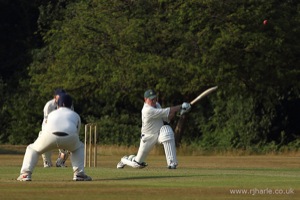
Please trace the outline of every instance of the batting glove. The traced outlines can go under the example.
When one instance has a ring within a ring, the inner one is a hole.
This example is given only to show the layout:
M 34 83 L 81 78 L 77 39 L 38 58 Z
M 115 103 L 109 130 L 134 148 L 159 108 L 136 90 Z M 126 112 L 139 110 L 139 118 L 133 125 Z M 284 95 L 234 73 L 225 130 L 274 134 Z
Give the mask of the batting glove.
M 186 102 L 184 102 L 181 106 L 180 115 L 183 115 L 187 113 L 191 110 L 191 104 Z

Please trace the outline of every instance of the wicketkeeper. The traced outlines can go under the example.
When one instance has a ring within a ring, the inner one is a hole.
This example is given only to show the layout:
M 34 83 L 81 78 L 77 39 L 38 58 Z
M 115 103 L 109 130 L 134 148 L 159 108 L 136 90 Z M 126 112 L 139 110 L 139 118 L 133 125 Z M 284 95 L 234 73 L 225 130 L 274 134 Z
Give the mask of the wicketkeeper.
M 127 165 L 136 168 L 143 168 L 147 166 L 147 163 L 145 162 L 146 158 L 157 142 L 163 144 L 168 168 L 171 169 L 176 169 L 178 163 L 176 155 L 175 139 L 173 130 L 169 125 L 165 125 L 165 122 L 169 123 L 170 121 L 175 115 L 178 110 L 182 115 L 190 111 L 191 105 L 185 102 L 181 105 L 166 108 L 162 108 L 160 104 L 157 101 L 157 97 L 155 91 L 149 89 L 144 94 L 144 105 L 141 112 L 142 114 L 142 120 L 141 137 L 139 149 L 137 155 L 124 156 L 121 160 L 117 165 L 117 169 L 123 168 Z
M 43 133 L 39 135 L 35 142 L 27 146 L 19 176 L 16 180 L 23 181 L 31 181 L 31 177 L 34 169 L 38 161 L 38 157 L 42 154 L 50 151 L 54 149 L 68 149 L 71 153 L 71 161 L 73 172 L 73 181 L 90 181 L 93 179 L 86 175 L 84 169 L 84 144 L 80 141 L 79 136 L 80 129 L 81 125 L 81 120 L 79 115 L 71 109 L 72 105 L 72 98 L 67 94 L 61 94 L 58 103 L 58 109 L 50 113 L 47 120 L 46 124 L 44 126 Z

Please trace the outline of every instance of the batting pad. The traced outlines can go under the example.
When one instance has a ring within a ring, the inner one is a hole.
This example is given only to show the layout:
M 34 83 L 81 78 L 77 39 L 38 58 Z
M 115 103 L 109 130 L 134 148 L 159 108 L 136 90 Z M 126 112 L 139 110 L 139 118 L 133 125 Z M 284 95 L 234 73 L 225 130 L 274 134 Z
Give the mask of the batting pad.
M 170 140 L 166 141 L 162 143 L 164 147 L 166 159 L 168 166 L 173 165 L 171 164 L 176 165 L 178 164 L 178 163 L 176 155 L 176 153 L 175 140 Z
M 160 143 L 162 143 L 169 140 L 174 140 L 174 133 L 171 127 L 172 126 L 167 125 L 165 125 L 161 127 L 158 139 L 159 144 Z
M 133 161 L 128 159 L 129 158 L 123 157 L 121 160 L 124 164 L 130 166 L 134 168 L 142 168 L 141 165 L 140 165 L 137 163 Z
M 46 152 L 42 154 L 42 158 L 44 163 L 48 163 L 51 167 L 52 163 L 51 158 L 52 153 L 53 152 L 49 151 L 47 152 Z

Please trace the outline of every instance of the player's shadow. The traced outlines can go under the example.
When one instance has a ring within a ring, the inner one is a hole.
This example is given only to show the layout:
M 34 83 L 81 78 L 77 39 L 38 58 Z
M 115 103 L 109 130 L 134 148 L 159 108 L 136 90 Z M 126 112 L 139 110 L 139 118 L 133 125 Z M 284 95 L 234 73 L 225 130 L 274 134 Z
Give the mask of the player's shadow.
M 93 181 L 119 181 L 126 180 L 124 181 L 129 180 L 136 180 L 153 179 L 159 179 L 176 178 L 181 178 L 192 177 L 205 176 L 209 176 L 207 175 L 182 175 L 178 176 L 139 176 L 127 177 L 117 178 L 101 179 L 93 179 Z
M 19 155 L 24 154 L 24 152 L 16 150 L 4 149 L 0 148 L 0 154 L 10 154 Z

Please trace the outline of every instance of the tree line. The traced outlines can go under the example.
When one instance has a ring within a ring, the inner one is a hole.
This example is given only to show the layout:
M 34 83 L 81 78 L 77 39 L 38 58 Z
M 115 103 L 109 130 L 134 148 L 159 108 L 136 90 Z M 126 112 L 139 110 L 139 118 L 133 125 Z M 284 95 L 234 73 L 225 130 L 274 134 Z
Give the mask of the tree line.
M 73 97 L 75 111 L 79 113 L 83 123 L 97 123 L 102 144 L 138 145 L 140 136 L 141 116 L 140 111 L 143 105 L 143 94 L 146 89 L 152 88 L 158 92 L 159 102 L 165 107 L 191 101 L 207 88 L 218 85 L 218 90 L 192 107 L 192 111 L 183 117 L 177 116 L 170 125 L 176 130 L 177 145 L 186 145 L 207 150 L 221 150 L 242 149 L 260 152 L 268 150 L 297 149 L 300 145 L 300 127 L 298 114 L 300 110 L 300 96 L 299 39 L 300 27 L 299 2 L 295 0 L 280 1 L 232 0 L 226 1 L 204 0 L 171 1 L 167 0 L 91 0 L 87 1 L 75 0 L 54 0 L 17 1 L 1 0 L 1 15 L 0 78 L 1 109 L 0 116 L 0 143 L 25 144 L 32 142 L 36 138 L 41 127 L 43 106 L 52 96 L 52 91 L 56 88 L 63 88 Z

